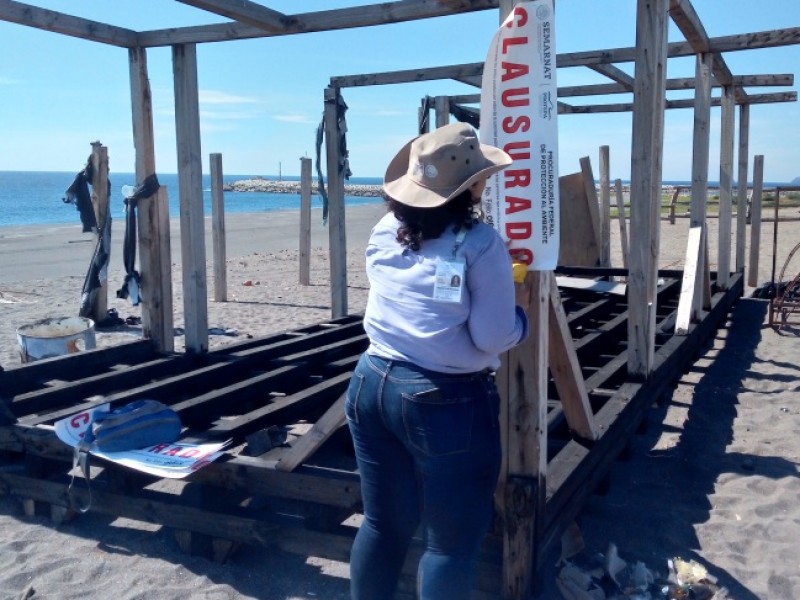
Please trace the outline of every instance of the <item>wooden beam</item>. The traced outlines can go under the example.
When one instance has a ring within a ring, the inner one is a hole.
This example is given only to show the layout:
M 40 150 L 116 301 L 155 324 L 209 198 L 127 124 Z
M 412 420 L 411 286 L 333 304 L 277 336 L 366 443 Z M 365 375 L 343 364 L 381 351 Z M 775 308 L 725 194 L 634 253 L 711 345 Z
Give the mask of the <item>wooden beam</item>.
M 559 101 L 558 106 L 558 114 L 591 114 L 621 112 L 632 112 L 634 103 L 619 103 L 599 105 L 587 105 L 583 106 L 569 105 Z M 748 96 L 744 101 L 733 100 L 734 104 L 761 104 L 797 101 L 797 92 L 782 92 Z M 695 104 L 694 98 L 675 100 L 665 100 L 664 109 L 680 109 L 693 108 Z M 722 97 L 710 98 L 710 106 L 719 107 L 724 102 Z
M 660 217 L 665 83 L 667 66 L 667 0 L 637 0 L 636 32 L 637 54 L 636 58 L 631 163 L 631 221 L 629 295 L 630 317 L 628 322 L 629 374 L 645 378 L 652 372 L 654 365 L 658 254 L 660 245 Z
M 276 465 L 276 469 L 282 471 L 292 471 L 304 462 L 317 450 L 340 428 L 346 424 L 344 406 L 346 395 L 342 395 L 334 403 L 316 422 L 311 429 L 294 442 L 290 450 L 283 454 Z
M 175 99 L 175 111 L 180 203 L 181 255 L 184 314 L 185 346 L 187 352 L 199 353 L 208 351 L 208 313 L 204 211 L 202 177 L 198 82 L 197 77 L 197 51 L 194 45 L 179 44 L 172 47 Z
M 712 53 L 730 52 L 791 45 L 800 43 L 800 26 L 781 29 L 708 38 L 708 51 Z M 637 47 L 628 47 L 586 51 L 558 54 L 557 59 L 557 67 L 568 67 L 585 66 L 595 64 L 605 64 L 636 61 Z M 698 52 L 689 42 L 674 42 L 667 45 L 667 58 L 691 56 Z
M 343 175 L 341 169 L 343 158 L 340 153 L 340 135 L 344 135 L 340 129 L 338 116 L 340 92 L 334 85 L 324 89 L 324 114 L 327 161 L 327 175 L 329 207 L 329 244 L 330 266 L 331 302 L 332 318 L 345 316 L 348 312 L 347 301 L 347 258 Z
M 626 91 L 633 92 L 633 77 L 632 77 L 614 65 L 602 64 L 596 64 L 589 67 L 593 70 L 608 77 L 626 89 Z
M 135 31 L 38 7 L 13 0 L 0 0 L 0 20 L 6 21 L 61 34 L 120 47 L 131 48 L 138 45 L 138 35 Z
M 620 84 L 599 84 L 572 86 L 566 86 L 558 88 L 558 98 L 630 93 L 630 89 Z M 776 86 L 792 86 L 794 82 L 794 74 L 766 74 L 762 75 L 749 75 L 737 76 L 733 77 L 735 85 L 755 87 Z M 666 90 L 694 90 L 697 81 L 693 78 L 676 78 L 666 80 Z M 449 96 L 451 102 L 458 104 L 478 104 L 480 100 L 480 94 L 466 94 Z M 711 86 L 718 89 L 722 85 L 712 78 Z
M 669 14 L 697 53 L 709 53 L 709 38 L 694 8 L 689 0 L 670 0 Z M 726 86 L 733 85 L 733 76 L 729 68 L 720 54 L 714 53 L 712 59 L 712 71 L 717 81 Z M 747 95 L 741 87 L 735 86 L 734 92 L 738 100 L 744 101 Z
M 227 302 L 227 279 L 226 248 L 225 215 L 224 205 L 222 153 L 212 153 L 209 158 L 212 200 L 212 247 L 214 282 L 214 301 L 219 302 Z
M 285 15 L 285 29 L 267 32 L 263 28 L 243 23 L 223 23 L 200 26 L 152 30 L 139 33 L 139 43 L 144 46 L 164 46 L 176 43 L 199 43 L 258 38 L 383 25 L 493 9 L 497 8 L 498 0 L 464 0 L 457 2 L 448 2 L 432 0 L 401 0 L 393 2 L 387 2 L 314 12 Z
M 179 2 L 223 16 L 227 17 L 235 21 L 253 26 L 268 32 L 284 32 L 287 27 L 287 18 L 285 14 L 248 0 L 178 0 Z

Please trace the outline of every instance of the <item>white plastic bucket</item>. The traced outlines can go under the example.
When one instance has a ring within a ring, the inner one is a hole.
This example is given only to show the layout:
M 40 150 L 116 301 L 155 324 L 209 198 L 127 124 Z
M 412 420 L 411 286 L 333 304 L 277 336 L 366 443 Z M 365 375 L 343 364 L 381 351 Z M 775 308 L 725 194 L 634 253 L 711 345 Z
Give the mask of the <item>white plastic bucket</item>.
M 95 330 L 95 323 L 90 319 L 82 317 L 61 317 L 44 319 L 18 328 L 17 333 L 21 362 L 25 363 L 47 358 L 88 350 L 96 347 Z

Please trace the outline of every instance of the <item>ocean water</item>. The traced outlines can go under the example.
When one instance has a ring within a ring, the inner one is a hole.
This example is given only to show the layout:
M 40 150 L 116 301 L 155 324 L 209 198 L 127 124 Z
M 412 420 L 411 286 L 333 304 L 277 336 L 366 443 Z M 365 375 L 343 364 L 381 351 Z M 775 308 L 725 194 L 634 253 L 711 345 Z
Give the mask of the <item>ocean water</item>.
M 34 172 L 0 171 L 0 227 L 46 224 L 64 224 L 81 223 L 76 205 L 63 202 L 65 192 L 74 180 L 76 173 L 62 172 Z M 224 192 L 225 213 L 251 213 L 300 209 L 300 195 L 291 194 Z M 125 209 L 122 186 L 136 186 L 134 173 L 112 173 L 108 176 L 111 182 L 110 208 L 112 219 L 124 219 Z M 179 190 L 177 174 L 158 174 L 159 182 L 169 190 L 170 216 L 178 218 L 179 214 Z M 346 206 L 380 203 L 383 199 L 372 197 L 345 196 Z M 203 181 L 205 216 L 211 216 L 210 175 L 204 175 Z M 347 181 L 348 184 L 381 184 L 382 178 L 363 178 L 354 177 Z M 322 208 L 322 199 L 316 192 L 316 176 L 312 191 L 312 209 Z M 229 182 L 255 177 L 251 175 L 223 175 L 223 182 Z M 283 181 L 299 180 L 298 177 L 282 176 Z M 279 179 L 269 175 L 268 179 Z

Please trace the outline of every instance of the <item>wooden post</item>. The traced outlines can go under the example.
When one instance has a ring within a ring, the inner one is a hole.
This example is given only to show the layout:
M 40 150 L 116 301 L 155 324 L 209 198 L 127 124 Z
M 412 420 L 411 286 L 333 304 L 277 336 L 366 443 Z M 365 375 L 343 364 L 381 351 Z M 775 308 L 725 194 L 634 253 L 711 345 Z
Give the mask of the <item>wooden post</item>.
M 743 272 L 745 264 L 747 202 L 749 145 L 749 104 L 741 104 L 739 108 L 739 136 L 738 159 L 737 190 L 737 219 L 736 242 L 736 253 L 735 268 L 737 272 Z
M 434 105 L 436 128 L 449 124 L 449 97 L 445 96 L 435 96 Z
M 141 281 L 142 307 L 141 311 L 143 337 L 151 339 L 156 349 L 163 352 L 173 352 L 174 346 L 171 253 L 168 194 L 166 189 L 161 187 L 156 195 L 138 200 L 137 213 L 138 258 Z M 155 174 L 155 162 L 151 92 L 149 82 L 145 49 L 140 47 L 129 48 L 129 68 L 131 87 L 133 137 L 135 149 L 135 161 L 136 181 L 141 184 L 150 176 Z
M 92 191 L 92 202 L 97 224 L 96 236 L 98 241 L 105 235 L 109 235 L 111 230 L 106 221 L 109 217 L 109 202 L 108 155 L 107 148 L 98 141 L 92 143 L 91 161 L 93 166 Z M 99 272 L 100 287 L 97 291 L 91 316 L 95 323 L 100 323 L 106 320 L 108 316 L 108 265 Z M 104 242 L 109 243 L 110 239 Z
M 630 374 L 641 377 L 649 376 L 654 366 L 658 258 L 660 241 L 660 217 L 664 111 L 667 62 L 667 18 L 668 0 L 637 0 L 637 22 L 631 164 L 631 232 L 630 247 L 628 343 L 628 370 Z
M 591 222 L 591 226 L 599 253 L 602 262 L 602 245 L 598 195 L 596 190 L 593 172 L 589 157 L 581 157 L 580 162 L 585 194 L 588 203 L 589 215 Z
M 627 270 L 629 263 L 629 253 L 627 227 L 627 219 L 625 209 L 623 190 L 621 179 L 615 179 L 616 202 L 618 211 L 621 248 L 623 267 Z
M 211 153 L 210 158 L 210 169 L 212 204 L 212 242 L 214 285 L 214 298 L 216 302 L 227 302 L 226 237 L 225 228 L 225 214 L 223 184 L 223 174 L 222 155 L 218 153 Z
M 181 256 L 184 311 L 185 348 L 187 353 L 201 353 L 208 350 L 208 322 L 206 256 L 204 230 L 204 216 L 199 118 L 199 102 L 197 78 L 197 63 L 196 44 L 177 44 L 172 46 L 177 144 L 177 153 L 180 194 Z
M 530 335 L 524 342 L 506 354 L 502 369 L 498 376 L 502 388 L 505 392 L 507 424 L 507 444 L 505 449 L 504 509 L 503 598 L 519 599 L 528 597 L 534 581 L 533 567 L 536 554 L 536 532 L 541 531 L 545 503 L 547 455 L 547 386 L 548 330 L 550 295 L 550 285 L 556 285 L 551 271 L 532 271 L 527 274 L 527 284 L 531 286 L 532 296 L 529 315 Z
M 763 171 L 764 155 L 757 155 L 754 157 L 753 178 L 753 186 L 751 202 L 750 256 L 748 278 L 748 286 L 755 287 L 759 285 L 758 278 L 760 246 L 762 215 L 762 203 Z
M 324 93 L 324 113 L 327 161 L 327 171 L 329 210 L 329 242 L 332 318 L 339 318 L 347 315 L 347 256 L 343 173 L 339 170 L 343 158 L 340 153 L 340 130 L 338 118 L 339 87 L 328 86 Z
M 723 86 L 722 101 L 720 165 L 719 236 L 717 282 L 719 287 L 724 290 L 728 289 L 730 282 L 731 237 L 732 221 L 732 171 L 733 165 L 735 114 L 734 93 L 734 86 Z
M 670 224 L 674 225 L 676 217 L 676 207 L 678 198 L 681 190 L 680 186 L 677 186 L 673 192 L 670 204 L 669 213 L 669 220 Z
M 311 200 L 312 178 L 312 162 L 310 158 L 301 158 L 301 178 L 300 191 L 301 201 L 300 220 L 299 243 L 299 283 L 306 286 L 310 285 L 310 263 L 311 241 Z
M 692 181 L 690 219 L 690 227 L 699 226 L 706 226 L 710 129 L 711 89 L 711 67 L 713 55 L 709 53 L 696 55 L 695 92 L 693 138 Z
M 610 177 L 609 146 L 605 145 L 600 147 L 599 161 L 600 179 L 600 244 L 601 267 L 611 267 L 610 234 Z
M 428 133 L 430 130 L 430 118 L 429 97 L 426 97 L 421 100 L 421 105 L 418 111 L 418 130 L 420 134 Z

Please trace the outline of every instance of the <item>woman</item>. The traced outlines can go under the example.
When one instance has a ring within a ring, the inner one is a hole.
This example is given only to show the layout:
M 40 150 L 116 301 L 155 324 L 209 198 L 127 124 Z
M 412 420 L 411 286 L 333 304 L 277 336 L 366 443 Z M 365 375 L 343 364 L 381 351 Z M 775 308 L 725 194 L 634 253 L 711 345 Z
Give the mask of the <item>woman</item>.
M 493 495 L 500 468 L 499 398 L 492 373 L 500 366 L 500 354 L 518 344 L 528 333 L 524 309 L 516 307 L 512 268 L 506 245 L 494 229 L 473 217 L 489 176 L 511 164 L 511 158 L 499 148 L 481 144 L 470 126 L 456 123 L 416 138 L 402 148 L 386 170 L 384 189 L 389 211 L 373 229 L 365 255 L 370 288 L 364 323 L 371 344 L 359 362 L 348 389 L 345 408 L 361 477 L 364 517 L 351 552 L 351 591 L 353 600 L 392 599 L 413 533 L 421 524 L 425 545 L 417 577 L 418 597 L 424 600 L 467 599 L 473 584 L 476 557 L 493 515 Z

